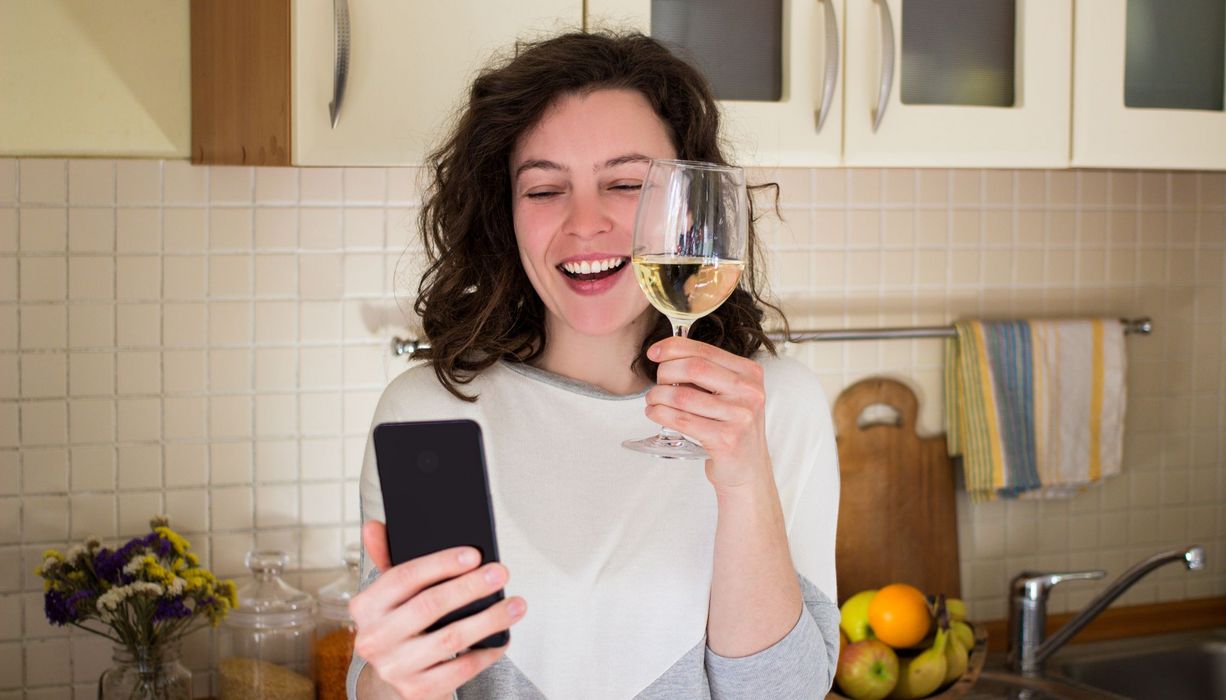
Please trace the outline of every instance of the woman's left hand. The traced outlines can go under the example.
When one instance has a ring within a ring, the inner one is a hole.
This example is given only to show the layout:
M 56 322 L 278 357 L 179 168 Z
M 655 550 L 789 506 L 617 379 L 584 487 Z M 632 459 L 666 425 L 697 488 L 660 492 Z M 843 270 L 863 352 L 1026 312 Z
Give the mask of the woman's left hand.
M 708 478 L 717 489 L 733 489 L 773 477 L 765 434 L 765 394 L 762 366 L 750 359 L 743 358 L 709 344 L 685 338 L 671 337 L 653 344 L 648 351 L 648 357 L 658 363 L 657 385 L 647 392 L 646 416 L 653 421 L 697 439 L 710 455 L 706 468 Z

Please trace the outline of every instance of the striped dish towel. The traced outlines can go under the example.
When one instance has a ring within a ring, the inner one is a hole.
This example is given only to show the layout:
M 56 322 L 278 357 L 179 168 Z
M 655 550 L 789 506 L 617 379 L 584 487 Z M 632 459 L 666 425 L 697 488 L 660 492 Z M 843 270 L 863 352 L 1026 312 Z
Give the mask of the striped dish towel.
M 1115 319 L 979 322 L 955 322 L 956 337 L 947 342 L 945 379 L 947 435 L 950 455 L 961 455 L 967 490 L 975 502 L 1000 498 L 1068 496 L 1101 479 L 1120 473 L 1125 405 L 1125 359 L 1122 324 Z

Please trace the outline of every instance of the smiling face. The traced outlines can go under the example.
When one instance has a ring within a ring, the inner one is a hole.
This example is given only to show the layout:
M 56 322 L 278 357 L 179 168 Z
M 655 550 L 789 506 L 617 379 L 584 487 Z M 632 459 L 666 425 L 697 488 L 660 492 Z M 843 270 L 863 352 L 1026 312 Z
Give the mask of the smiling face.
M 648 304 L 629 270 L 634 221 L 639 191 L 651 158 L 676 158 L 676 152 L 665 125 L 642 95 L 634 90 L 608 89 L 560 97 L 545 113 L 540 122 L 521 136 L 511 156 L 513 222 L 521 261 L 528 278 L 547 309 L 551 341 L 567 331 L 589 336 L 606 336 L 627 329 L 646 312 Z

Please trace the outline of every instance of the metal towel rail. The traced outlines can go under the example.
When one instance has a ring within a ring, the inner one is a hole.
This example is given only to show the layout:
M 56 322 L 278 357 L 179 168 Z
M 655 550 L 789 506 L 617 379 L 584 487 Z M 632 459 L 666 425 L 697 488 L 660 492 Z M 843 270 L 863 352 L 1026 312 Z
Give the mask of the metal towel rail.
M 771 332 L 767 335 L 774 341 L 779 342 L 783 341 L 796 343 L 807 342 L 941 338 L 955 336 L 956 332 L 953 326 L 941 326 L 845 329 L 815 330 L 793 330 L 790 338 L 785 338 L 782 332 Z M 413 340 L 394 337 L 391 343 L 392 353 L 397 356 L 411 354 L 416 351 L 429 348 L 428 342 L 423 340 Z M 1133 319 L 1120 319 L 1125 334 L 1149 335 L 1153 329 L 1152 320 L 1147 316 Z

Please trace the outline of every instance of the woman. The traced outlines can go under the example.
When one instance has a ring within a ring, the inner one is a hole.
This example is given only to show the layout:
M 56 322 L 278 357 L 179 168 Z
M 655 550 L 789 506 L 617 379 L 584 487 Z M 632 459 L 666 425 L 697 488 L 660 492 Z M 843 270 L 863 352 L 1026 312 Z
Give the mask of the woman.
M 777 358 L 764 332 L 752 256 L 740 287 L 717 311 L 695 324 L 691 339 L 671 338 L 668 322 L 648 305 L 628 268 L 638 188 L 653 157 L 724 162 L 719 146 L 717 106 L 702 76 L 650 38 L 571 34 L 524 47 L 511 61 L 478 77 L 451 139 L 431 157 L 432 182 L 420 217 L 431 261 L 416 306 L 432 346 L 425 363 L 393 380 L 379 403 L 373 423 L 468 417 L 483 425 L 502 563 L 477 568 L 473 549 L 446 550 L 389 569 L 382 502 L 372 448 L 368 448 L 362 479 L 363 540 L 374 577 L 351 606 L 358 628 L 350 691 L 363 700 L 394 691 L 411 698 L 584 698 L 823 697 L 831 683 L 838 646 L 833 552 L 839 482 L 829 410 L 816 378 L 797 363 Z M 697 438 L 712 456 L 706 463 L 662 461 L 621 448 L 621 440 L 652 433 L 659 423 Z M 422 632 L 439 616 L 506 586 L 507 600 L 432 634 Z M 461 652 L 474 642 L 515 625 L 507 648 Z

